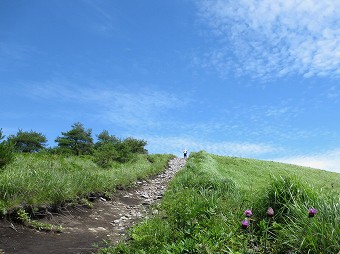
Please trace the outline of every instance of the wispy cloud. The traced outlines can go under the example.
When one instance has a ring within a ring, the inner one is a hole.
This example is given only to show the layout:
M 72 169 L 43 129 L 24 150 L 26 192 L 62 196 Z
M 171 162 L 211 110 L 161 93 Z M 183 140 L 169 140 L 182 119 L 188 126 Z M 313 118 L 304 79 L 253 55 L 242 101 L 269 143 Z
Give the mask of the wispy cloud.
M 136 125 L 141 124 L 145 126 L 153 126 L 157 125 L 164 120 L 163 114 L 168 110 L 175 109 L 185 105 L 185 103 L 173 94 L 169 94 L 161 91 L 147 91 L 135 92 L 114 92 L 110 94 L 105 104 L 108 110 L 107 111 L 105 117 L 115 122 L 121 122 L 125 124 Z
M 222 111 L 219 115 L 218 118 L 203 122 L 197 122 L 190 127 L 191 131 L 199 133 L 209 132 L 212 133 L 216 132 L 221 133 L 226 133 L 227 135 L 253 136 L 263 135 L 277 137 L 281 136 L 291 131 L 295 133 L 294 135 L 296 138 L 297 130 L 293 130 L 289 123 L 301 115 L 305 108 L 301 106 L 293 106 L 285 102 L 277 102 L 277 105 L 249 105 L 243 104 L 229 105 L 226 110 Z
M 18 43 L 13 43 L 1 42 L 0 40 L 0 71 L 12 71 L 13 67 L 19 65 L 24 66 L 25 64 L 25 60 L 35 54 L 39 53 L 39 50 L 34 47 Z
M 315 168 L 322 169 L 335 172 L 340 173 L 340 148 L 338 149 L 334 149 L 323 153 L 317 154 L 300 155 L 288 157 L 278 158 L 272 160 L 276 161 L 293 164 L 310 167 Z
M 289 124 L 303 113 L 304 107 L 294 106 L 287 102 L 278 102 L 276 106 L 268 105 L 231 105 L 220 111 L 217 115 L 198 120 L 183 118 L 189 108 L 190 112 L 194 112 L 196 105 L 191 99 L 181 94 L 170 93 L 163 90 L 139 89 L 127 90 L 118 85 L 93 85 L 82 86 L 59 80 L 53 80 L 42 83 L 32 83 L 22 90 L 25 96 L 29 96 L 34 100 L 44 104 L 52 112 L 54 117 L 76 119 L 89 119 L 103 123 L 121 127 L 126 130 L 124 135 L 151 135 L 157 132 L 159 136 L 167 132 L 166 136 L 182 136 L 186 133 L 193 140 L 200 140 L 195 143 L 191 141 L 198 150 L 210 148 L 213 153 L 232 151 L 232 155 L 247 156 L 247 153 L 238 148 L 239 141 L 243 141 L 242 148 L 246 144 L 266 144 L 270 146 L 283 146 L 298 140 L 303 140 L 307 142 L 316 138 L 334 139 L 339 135 L 324 128 L 315 128 L 303 129 Z M 254 147 L 251 156 L 253 156 L 258 149 Z M 269 155 L 275 155 L 274 149 Z
M 234 72 L 240 75 L 246 73 L 254 78 L 258 78 L 263 80 L 296 74 L 306 77 L 319 76 L 331 76 L 337 79 L 340 75 L 340 2 L 336 0 L 326 0 L 322 1 L 312 0 L 307 1 L 291 0 L 256 0 L 252 1 L 244 0 L 237 1 L 223 0 L 212 1 L 202 0 L 199 4 L 201 17 L 206 21 L 213 30 L 215 36 L 219 39 L 214 48 L 207 54 L 208 64 L 204 65 L 216 68 L 222 75 Z
M 2 56 L 2 58 L 7 58 L 5 57 L 11 58 L 15 60 L 21 60 L 23 57 L 23 53 L 27 50 L 23 47 L 22 47 L 11 45 L 1 42 L 0 43 L 0 56 Z
M 327 89 L 324 96 L 326 96 L 326 98 L 330 99 L 336 102 L 338 102 L 340 98 L 340 92 L 337 86 L 334 85 Z
M 190 151 L 196 151 L 204 150 L 210 153 L 221 155 L 235 156 L 242 157 L 253 157 L 278 151 L 281 148 L 274 147 L 270 145 L 266 144 L 261 144 L 242 142 L 213 142 L 198 138 L 175 136 L 177 137 L 165 137 L 149 136 L 145 137 L 148 142 L 154 153 L 172 153 L 177 155 L 180 154 L 183 149 L 186 148 Z
M 113 16 L 106 10 L 104 5 L 108 3 L 106 3 L 101 1 L 93 0 L 84 0 L 84 4 L 85 3 L 92 9 L 90 10 L 94 10 L 97 15 L 94 17 L 97 19 L 93 19 L 90 27 L 98 32 L 103 33 L 111 33 L 115 30 Z
M 27 87 L 26 92 L 29 96 L 46 100 L 52 104 L 56 101 L 76 105 L 84 105 L 87 109 L 94 108 L 95 110 L 96 118 L 120 125 L 141 125 L 145 126 L 156 125 L 166 111 L 180 108 L 186 104 L 188 100 L 178 97 L 177 95 L 158 90 L 142 89 L 136 89 L 132 91 L 128 91 L 115 87 L 111 89 L 107 83 L 104 88 L 96 87 L 98 88 L 84 87 L 66 82 L 54 81 L 49 81 L 44 83 L 32 84 Z

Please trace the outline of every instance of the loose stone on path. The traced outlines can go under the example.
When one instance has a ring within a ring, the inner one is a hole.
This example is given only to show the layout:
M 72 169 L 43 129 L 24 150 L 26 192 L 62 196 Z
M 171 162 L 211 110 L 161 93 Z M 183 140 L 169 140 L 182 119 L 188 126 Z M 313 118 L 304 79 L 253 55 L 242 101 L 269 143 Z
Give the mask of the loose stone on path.
M 115 207 L 121 207 L 121 209 L 126 211 L 123 216 L 113 221 L 113 223 L 120 226 L 119 231 L 121 231 L 122 227 L 126 229 L 132 226 L 133 222 L 141 218 L 147 214 L 147 206 L 153 203 L 158 201 L 162 198 L 165 191 L 168 183 L 179 170 L 185 165 L 186 161 L 187 160 L 179 158 L 175 158 L 169 162 L 168 170 L 147 181 L 140 181 L 136 183 L 140 186 L 135 189 L 131 190 L 126 193 L 123 193 L 127 191 L 121 191 L 122 193 L 116 197 L 116 199 L 112 201 Z M 117 242 L 122 240 L 113 236 L 112 242 Z M 159 211 L 152 211 L 152 213 L 156 213 Z M 112 231 L 115 231 L 114 227 Z M 117 234 L 113 232 L 113 235 Z

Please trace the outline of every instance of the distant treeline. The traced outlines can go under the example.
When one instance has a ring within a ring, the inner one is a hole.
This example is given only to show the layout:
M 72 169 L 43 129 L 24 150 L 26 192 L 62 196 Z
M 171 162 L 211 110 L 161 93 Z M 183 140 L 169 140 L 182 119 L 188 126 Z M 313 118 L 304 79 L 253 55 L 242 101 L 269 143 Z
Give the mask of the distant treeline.
M 15 153 L 36 153 L 40 152 L 63 155 L 72 155 L 76 156 L 85 155 L 93 156 L 94 161 L 99 165 L 103 167 L 109 167 L 114 161 L 121 162 L 126 162 L 132 160 L 135 154 L 147 154 L 148 152 L 145 148 L 148 142 L 131 137 L 122 139 L 110 134 L 107 130 L 103 130 L 100 134 L 96 135 L 98 141 L 94 142 L 92 135 L 92 129 L 86 129 L 82 123 L 78 122 L 72 125 L 70 131 L 60 133 L 62 134 L 55 139 L 57 146 L 48 148 L 47 145 L 48 140 L 44 134 L 32 130 L 30 131 L 24 131 L 20 129 L 18 131 L 15 135 L 9 135 L 6 140 L 1 128 L 0 131 L 0 168 L 2 168 L 13 160 Z

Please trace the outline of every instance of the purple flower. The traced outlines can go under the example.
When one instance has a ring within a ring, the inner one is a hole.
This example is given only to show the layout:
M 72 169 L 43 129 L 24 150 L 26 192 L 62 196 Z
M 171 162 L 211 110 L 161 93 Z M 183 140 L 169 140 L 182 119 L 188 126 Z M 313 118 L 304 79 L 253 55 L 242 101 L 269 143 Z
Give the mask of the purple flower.
M 267 210 L 267 216 L 269 217 L 273 217 L 274 215 L 274 211 L 272 207 L 269 207 Z
M 244 214 L 246 217 L 251 217 L 252 215 L 252 211 L 248 209 L 248 210 L 245 211 Z
M 240 223 L 242 224 L 242 228 L 245 229 L 249 226 L 249 221 L 248 220 L 244 220 Z
M 308 210 L 309 216 L 310 217 L 314 217 L 315 215 L 316 213 L 317 215 L 317 209 L 313 208 L 311 208 Z

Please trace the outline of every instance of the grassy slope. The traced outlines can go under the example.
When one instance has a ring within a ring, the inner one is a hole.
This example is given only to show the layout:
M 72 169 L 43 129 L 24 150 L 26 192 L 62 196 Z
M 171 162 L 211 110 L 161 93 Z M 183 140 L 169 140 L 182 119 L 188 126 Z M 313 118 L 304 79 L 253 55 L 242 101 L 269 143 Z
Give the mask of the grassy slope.
M 171 183 L 160 206 L 158 215 L 151 219 L 146 220 L 132 229 L 131 234 L 132 239 L 127 244 L 123 243 L 113 247 L 102 249 L 99 253 L 276 253 L 336 253 L 340 251 L 338 240 L 340 236 L 339 195 L 339 186 L 340 174 L 283 164 L 256 160 L 227 157 L 223 157 L 200 152 L 192 155 L 187 164 L 186 168 L 178 173 Z M 241 220 L 245 219 L 243 212 L 247 209 L 252 209 L 254 214 L 251 229 L 244 230 L 240 228 Z M 320 210 L 315 219 L 309 219 L 307 209 L 313 206 Z M 271 222 L 266 216 L 266 211 L 269 205 L 275 209 L 275 215 Z M 320 187 L 326 190 L 320 192 Z
M 218 169 L 221 173 L 228 176 L 232 180 L 236 182 L 240 189 L 247 191 L 249 190 L 253 190 L 257 191 L 266 187 L 268 187 L 269 183 L 275 178 L 289 176 L 295 176 L 303 181 L 312 185 L 317 188 L 322 188 L 328 191 L 335 191 L 340 193 L 340 174 L 332 172 L 299 166 L 275 162 L 241 158 L 210 155 L 213 159 L 217 161 Z
M 123 164 L 115 164 L 111 169 L 103 169 L 99 167 L 88 157 L 67 157 L 54 155 L 36 154 L 29 154 L 27 155 L 17 155 L 15 161 L 9 165 L 2 171 L 0 171 L 0 215 L 5 213 L 10 210 L 19 206 L 26 205 L 34 206 L 46 204 L 58 204 L 64 201 L 78 198 L 94 192 L 113 192 L 117 186 L 126 186 L 131 184 L 138 179 L 142 179 L 163 171 L 169 159 L 173 157 L 172 155 L 139 155 L 134 162 Z

